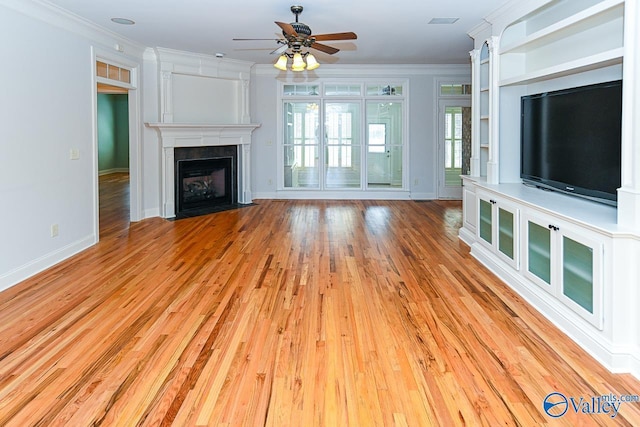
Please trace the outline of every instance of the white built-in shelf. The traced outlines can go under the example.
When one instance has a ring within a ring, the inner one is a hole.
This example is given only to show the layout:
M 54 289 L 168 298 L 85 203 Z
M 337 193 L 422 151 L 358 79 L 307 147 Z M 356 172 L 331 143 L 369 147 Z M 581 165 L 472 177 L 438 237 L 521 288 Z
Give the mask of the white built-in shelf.
M 488 57 L 486 58 L 481 59 L 480 64 L 481 65 L 487 64 L 489 63 L 489 59 Z
M 512 53 L 525 53 L 538 47 L 556 42 L 612 20 L 623 16 L 624 0 L 606 0 L 542 29 L 526 36 L 521 39 L 516 41 L 509 45 L 501 46 L 500 51 L 501 54 Z
M 618 48 L 570 61 L 524 73 L 511 77 L 500 80 L 499 85 L 504 86 L 519 84 L 527 84 L 573 74 L 605 67 L 622 63 L 624 48 Z
M 480 92 L 487 92 L 489 91 L 489 87 L 488 86 L 486 87 L 482 87 L 480 88 Z
M 481 115 L 480 118 L 480 120 L 489 120 L 490 116 L 489 118 L 489 115 Z
M 489 148 L 489 144 L 480 144 L 480 147 L 484 149 L 488 149 Z
M 622 63 L 624 36 L 623 30 L 624 18 L 624 0 L 588 0 L 583 10 L 574 10 L 581 4 L 568 1 L 551 2 L 548 8 L 533 13 L 507 28 L 502 37 L 502 45 L 500 49 L 500 86 L 532 83 L 611 66 Z M 567 13 L 565 17 L 553 22 L 547 23 L 552 12 Z M 532 28 L 531 33 L 526 30 Z

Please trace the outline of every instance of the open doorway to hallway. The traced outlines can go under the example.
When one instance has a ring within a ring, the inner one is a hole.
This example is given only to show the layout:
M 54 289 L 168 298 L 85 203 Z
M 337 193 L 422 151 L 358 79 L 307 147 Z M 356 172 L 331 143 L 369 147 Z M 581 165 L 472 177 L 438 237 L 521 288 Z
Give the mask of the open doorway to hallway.
M 98 172 L 99 198 L 99 232 L 101 238 L 110 233 L 128 229 L 130 221 L 129 135 L 128 89 L 104 84 L 98 84 L 97 89 Z

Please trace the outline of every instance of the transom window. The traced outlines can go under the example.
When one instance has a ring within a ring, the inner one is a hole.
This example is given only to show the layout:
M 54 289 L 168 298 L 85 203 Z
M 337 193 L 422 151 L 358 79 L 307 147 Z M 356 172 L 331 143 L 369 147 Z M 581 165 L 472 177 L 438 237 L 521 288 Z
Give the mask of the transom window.
M 105 62 L 98 60 L 96 63 L 96 76 L 120 82 L 127 83 L 131 83 L 131 70 L 123 67 L 118 66 Z

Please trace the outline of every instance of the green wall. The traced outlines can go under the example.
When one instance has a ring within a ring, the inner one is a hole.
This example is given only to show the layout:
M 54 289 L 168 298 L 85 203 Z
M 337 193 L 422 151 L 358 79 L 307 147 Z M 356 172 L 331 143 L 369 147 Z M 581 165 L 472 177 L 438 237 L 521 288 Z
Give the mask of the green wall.
M 129 168 L 129 138 L 128 115 L 128 94 L 98 94 L 97 106 L 98 116 L 98 168 L 100 172 L 112 170 L 121 170 Z

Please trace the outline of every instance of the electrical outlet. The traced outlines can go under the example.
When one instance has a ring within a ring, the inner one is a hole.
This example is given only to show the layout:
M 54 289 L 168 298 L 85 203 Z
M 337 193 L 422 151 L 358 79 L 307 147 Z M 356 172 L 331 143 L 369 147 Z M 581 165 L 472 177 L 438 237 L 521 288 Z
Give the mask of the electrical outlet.
M 267 146 L 272 146 L 273 142 L 272 144 L 272 140 L 268 140 L 266 143 Z
M 418 185 L 419 183 L 419 182 L 418 178 L 415 178 L 414 181 L 414 185 Z
M 79 149 L 75 148 L 72 148 L 70 151 L 70 159 L 73 160 L 77 160 L 80 158 L 80 154 Z
M 273 183 L 271 178 L 269 179 L 268 180 L 268 185 L 270 185 L 270 187 Z
M 59 234 L 59 228 L 58 224 L 52 224 L 50 228 L 50 233 L 52 238 L 55 237 L 57 237 Z

